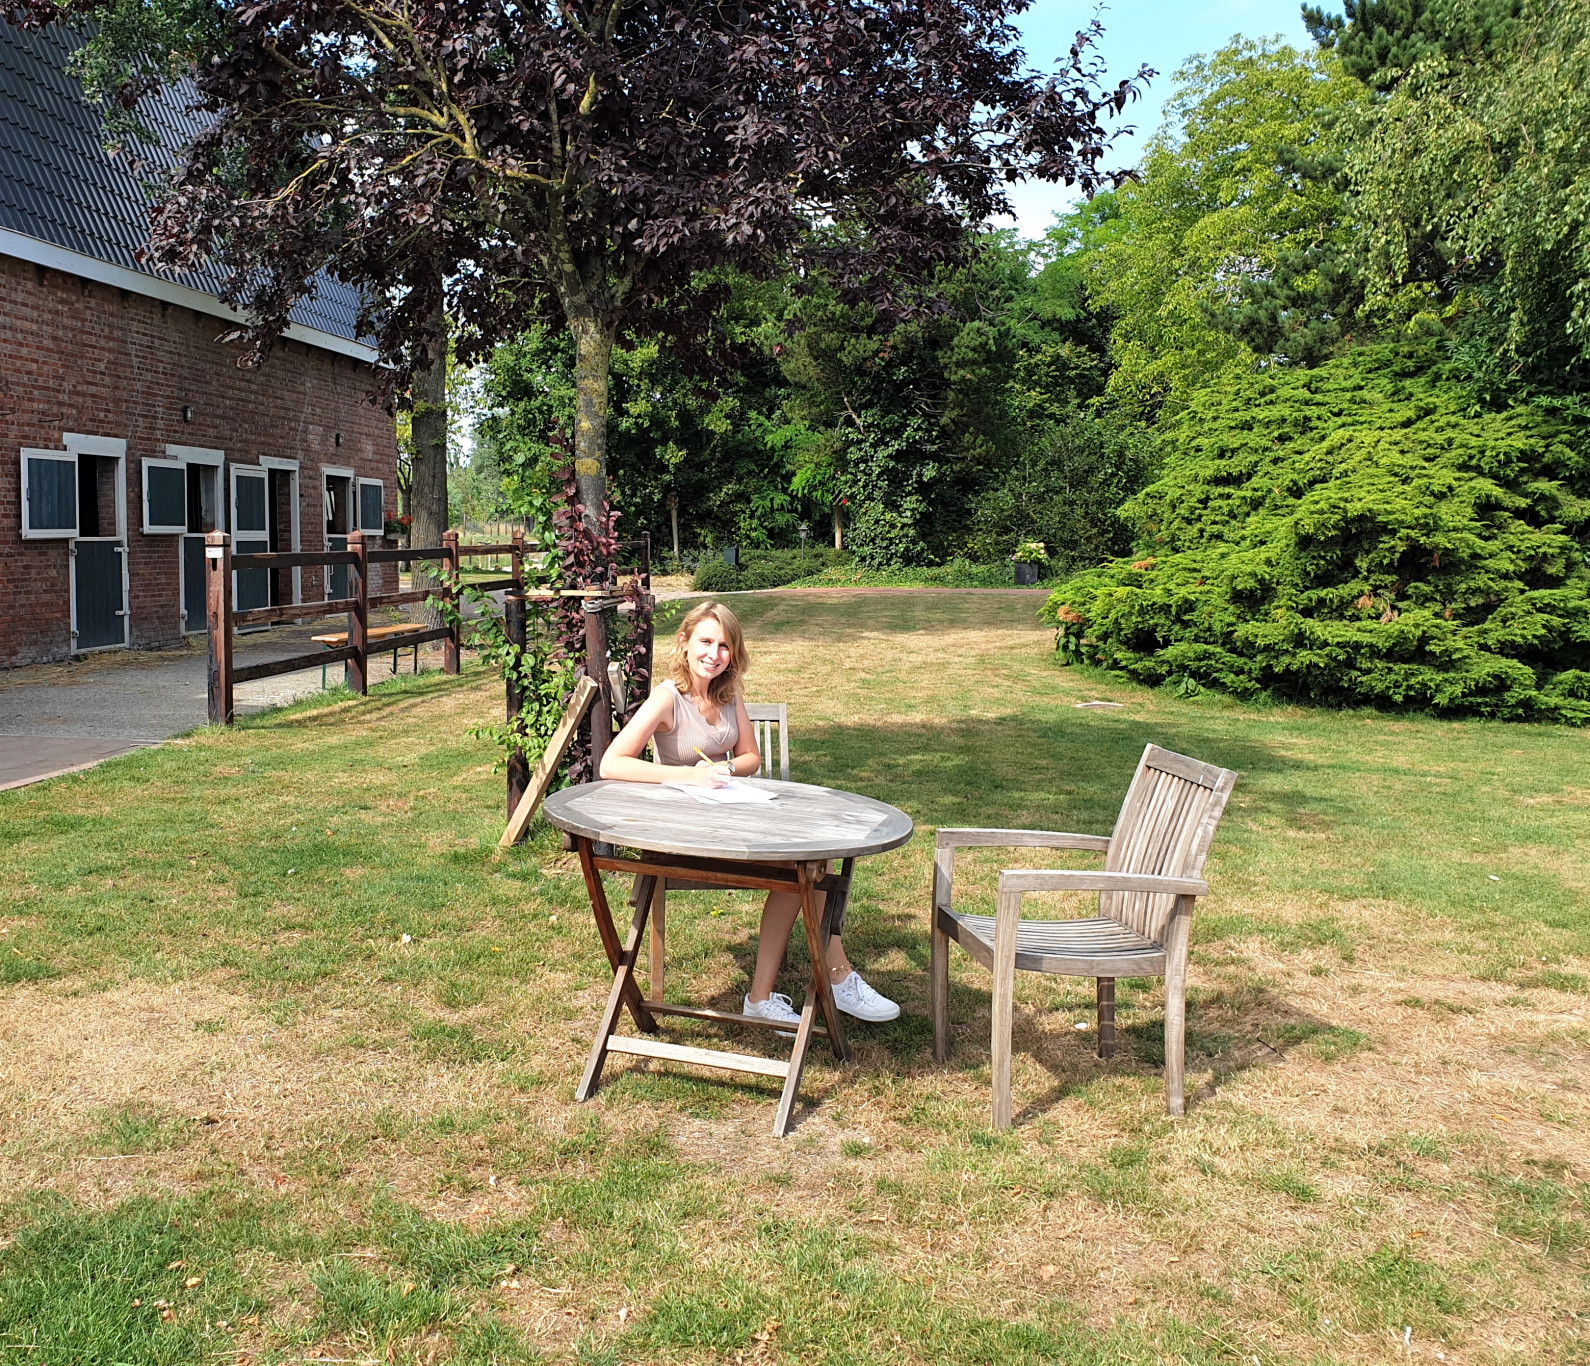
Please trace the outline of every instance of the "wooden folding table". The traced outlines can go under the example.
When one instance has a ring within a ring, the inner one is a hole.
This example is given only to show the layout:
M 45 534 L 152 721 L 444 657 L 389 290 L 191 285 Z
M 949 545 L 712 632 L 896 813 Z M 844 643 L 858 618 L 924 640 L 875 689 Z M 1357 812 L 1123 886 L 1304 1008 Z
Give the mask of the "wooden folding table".
M 804 784 L 765 780 L 740 780 L 775 793 L 773 801 L 739 805 L 706 804 L 684 789 L 661 785 L 606 781 L 577 785 L 545 800 L 547 820 L 574 836 L 598 932 L 614 974 L 613 984 L 576 1098 L 583 1101 L 595 1093 L 608 1053 L 615 1052 L 784 1078 L 785 1082 L 773 1128 L 776 1137 L 788 1133 L 806 1055 L 814 1035 L 825 1035 L 839 1060 L 850 1055 L 831 990 L 825 958 L 832 925 L 848 900 L 855 859 L 898 847 L 912 836 L 912 820 L 896 808 L 858 794 Z M 812 977 L 796 1027 L 739 1014 L 642 999 L 634 973 L 658 878 L 733 888 L 791 892 L 799 896 Z M 789 1060 L 680 1044 L 658 1039 L 658 1016 L 691 1018 L 795 1034 Z M 639 877 L 629 935 L 620 942 L 601 875 L 608 871 Z M 627 1009 L 642 1038 L 616 1034 L 620 1013 Z M 824 913 L 818 917 L 816 892 L 826 893 Z M 613 854 L 598 854 L 597 843 L 615 846 Z M 838 872 L 825 871 L 836 860 Z

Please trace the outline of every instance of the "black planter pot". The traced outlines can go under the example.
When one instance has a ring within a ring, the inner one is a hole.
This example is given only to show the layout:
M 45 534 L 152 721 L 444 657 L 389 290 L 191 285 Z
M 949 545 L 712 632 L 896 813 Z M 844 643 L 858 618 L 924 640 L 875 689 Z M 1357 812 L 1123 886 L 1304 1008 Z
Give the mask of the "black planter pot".
M 1035 563 L 1014 562 L 1014 581 L 1017 586 L 1033 586 L 1039 583 L 1041 566 Z

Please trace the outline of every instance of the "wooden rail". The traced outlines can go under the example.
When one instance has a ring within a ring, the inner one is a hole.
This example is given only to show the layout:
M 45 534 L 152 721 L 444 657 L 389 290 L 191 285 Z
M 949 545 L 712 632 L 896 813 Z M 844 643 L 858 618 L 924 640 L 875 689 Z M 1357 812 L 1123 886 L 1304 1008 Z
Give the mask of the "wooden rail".
M 372 547 L 359 530 L 349 533 L 347 550 L 232 554 L 230 536 L 223 532 L 208 533 L 205 546 L 208 637 L 208 707 L 211 724 L 229 725 L 235 720 L 235 688 L 241 683 L 345 661 L 349 689 L 361 694 L 368 690 L 369 655 L 394 647 L 392 637 L 373 648 L 369 639 L 370 609 L 422 603 L 434 596 L 457 608 L 459 560 L 483 553 L 514 553 L 516 570 L 524 563 L 523 539 L 498 547 L 460 546 L 457 532 L 445 532 L 442 546 L 395 549 Z M 245 609 L 235 608 L 234 575 L 240 571 L 312 567 L 348 567 L 350 596 L 333 600 Z M 347 645 L 239 667 L 234 662 L 233 635 L 237 627 L 309 620 L 336 615 L 348 616 Z M 443 562 L 439 589 L 376 593 L 370 591 L 371 570 L 374 565 L 429 560 Z M 397 639 L 404 647 L 434 640 L 444 641 L 444 672 L 456 675 L 460 670 L 461 632 L 455 624 L 432 629 L 420 623 Z M 510 582 L 523 587 L 522 574 Z
M 614 706 L 608 671 L 608 613 L 630 613 L 636 604 L 617 595 L 611 582 L 571 588 L 546 588 L 538 577 L 553 558 L 550 552 L 529 549 L 521 531 L 508 543 L 461 544 L 457 531 L 445 532 L 442 546 L 393 549 L 370 545 L 361 531 L 348 534 L 346 550 L 233 554 L 228 533 L 209 532 L 205 542 L 209 717 L 212 724 L 231 725 L 235 718 L 235 688 L 240 684 L 340 662 L 345 664 L 349 690 L 367 693 L 370 655 L 442 640 L 444 673 L 456 675 L 460 670 L 462 642 L 459 621 L 460 567 L 462 560 L 511 555 L 511 574 L 470 585 L 484 592 L 506 590 L 503 625 L 509 640 L 522 648 L 526 644 L 528 603 L 581 598 L 587 669 L 575 696 L 583 703 L 533 777 L 522 755 L 511 756 L 508 766 L 508 809 L 511 821 L 504 845 L 522 839 L 535 803 L 520 808 L 528 788 L 546 789 L 574 730 L 588 711 L 592 759 L 598 767 L 614 729 Z M 347 566 L 349 597 L 238 610 L 234 603 L 237 572 Z M 234 633 L 237 627 L 309 620 L 338 615 L 347 615 L 346 645 L 328 641 L 330 648 L 238 667 L 234 661 Z M 442 600 L 450 623 L 437 628 L 415 623 L 412 629 L 371 642 L 370 610 L 423 603 L 434 596 Z M 441 584 L 435 591 L 418 589 L 381 593 L 370 591 L 373 566 L 439 560 Z M 633 569 L 650 604 L 650 542 L 645 539 L 619 544 L 619 572 L 631 551 Z M 507 717 L 512 722 L 523 705 L 510 675 L 507 691 Z M 651 642 L 647 634 L 646 663 L 650 667 Z

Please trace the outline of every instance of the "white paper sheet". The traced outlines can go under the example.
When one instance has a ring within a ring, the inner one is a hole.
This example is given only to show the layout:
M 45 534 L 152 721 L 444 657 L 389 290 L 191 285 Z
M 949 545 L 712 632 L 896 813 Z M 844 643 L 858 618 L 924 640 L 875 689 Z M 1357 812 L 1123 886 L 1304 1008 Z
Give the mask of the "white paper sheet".
M 683 791 L 702 803 L 709 804 L 756 804 L 774 800 L 777 794 L 764 788 L 747 785 L 731 779 L 723 786 L 714 788 L 681 783 L 668 783 L 663 785 Z

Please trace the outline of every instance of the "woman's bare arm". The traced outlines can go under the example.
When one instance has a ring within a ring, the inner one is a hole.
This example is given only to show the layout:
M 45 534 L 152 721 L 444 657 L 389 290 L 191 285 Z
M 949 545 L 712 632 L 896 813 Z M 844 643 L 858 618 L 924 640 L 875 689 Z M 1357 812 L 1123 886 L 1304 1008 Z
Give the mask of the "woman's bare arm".
M 725 779 L 722 769 L 703 764 L 690 767 L 675 767 L 649 761 L 641 757 L 653 735 L 673 711 L 673 692 L 670 686 L 658 686 L 651 694 L 633 718 L 612 741 L 603 756 L 599 776 L 604 779 L 653 783 L 680 781 L 712 786 L 721 784 Z

